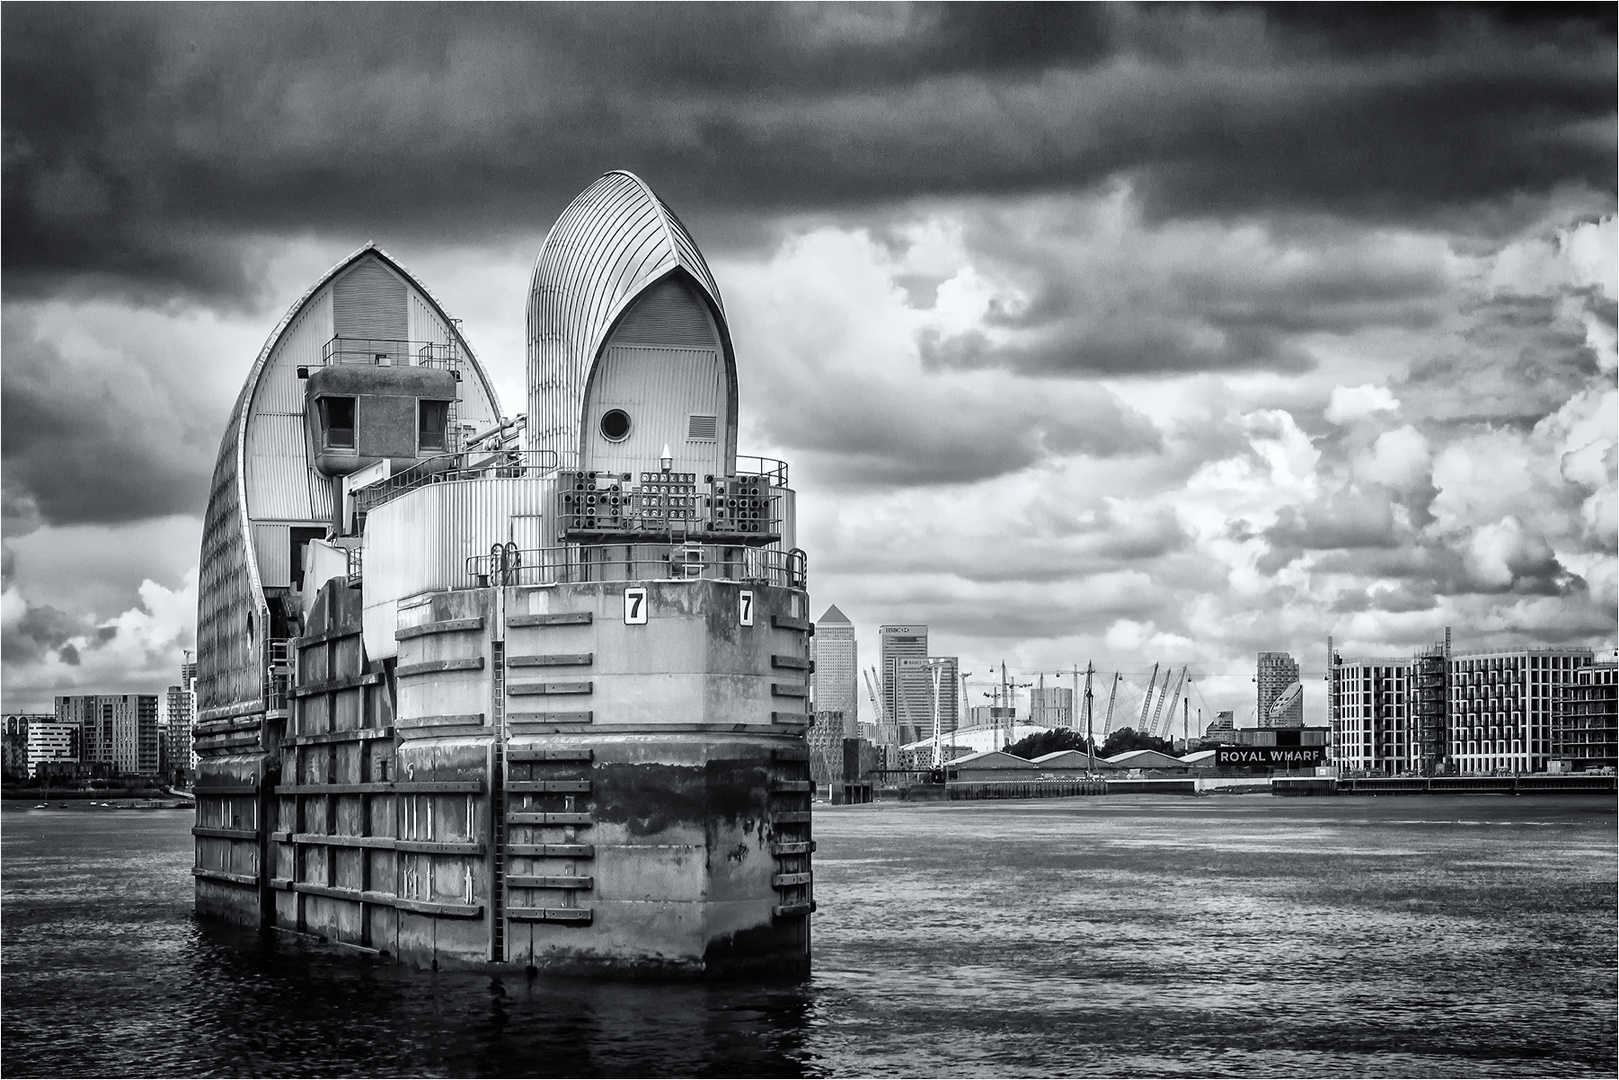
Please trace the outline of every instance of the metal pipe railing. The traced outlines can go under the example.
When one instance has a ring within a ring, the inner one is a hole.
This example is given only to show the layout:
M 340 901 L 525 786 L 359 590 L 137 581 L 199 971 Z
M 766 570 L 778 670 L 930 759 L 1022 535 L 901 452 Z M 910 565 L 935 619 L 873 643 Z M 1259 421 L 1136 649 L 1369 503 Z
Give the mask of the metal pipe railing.
M 804 588 L 807 581 L 807 559 L 800 549 L 785 551 L 725 545 L 685 544 L 670 546 L 643 544 L 568 545 L 520 550 L 515 544 L 495 545 L 490 554 L 468 557 L 464 567 L 470 582 L 481 585 L 540 585 L 579 582 L 705 579 Z
M 348 364 L 365 365 L 422 366 L 455 370 L 463 359 L 458 344 L 398 339 L 350 337 L 338 336 L 331 339 L 323 346 L 322 361 L 324 365 Z
M 774 487 L 788 488 L 788 464 L 780 459 L 751 455 L 738 454 L 735 466 L 737 475 L 754 475 L 768 478 Z
M 353 494 L 357 511 L 364 513 L 406 491 L 429 484 L 488 477 L 507 478 L 537 477 L 556 471 L 556 453 L 550 450 L 477 450 L 437 455 L 420 461 L 384 481 L 356 490 Z

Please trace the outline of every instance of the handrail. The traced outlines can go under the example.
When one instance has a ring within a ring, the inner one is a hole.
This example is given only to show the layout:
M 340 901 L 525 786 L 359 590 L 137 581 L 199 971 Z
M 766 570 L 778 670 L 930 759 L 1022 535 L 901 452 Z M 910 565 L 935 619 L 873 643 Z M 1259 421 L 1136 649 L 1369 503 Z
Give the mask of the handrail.
M 456 370 L 462 359 L 459 346 L 453 343 L 386 338 L 347 337 L 339 335 L 328 340 L 322 348 L 322 365 L 376 365 L 384 359 L 397 366 L 421 366 Z
M 407 491 L 429 484 L 480 478 L 492 475 L 499 478 L 536 477 L 555 471 L 557 456 L 553 450 L 476 450 L 436 455 L 419 461 L 388 479 L 353 491 L 356 511 L 364 513 Z
M 478 584 L 517 586 L 606 581 L 675 580 L 710 579 L 805 589 L 807 581 L 807 557 L 801 549 L 785 551 L 738 546 L 689 543 L 668 546 L 653 544 L 572 545 L 519 549 L 513 544 L 496 545 L 490 554 L 469 557 L 464 563 L 467 577 Z
M 789 486 L 788 479 L 788 463 L 779 459 L 753 455 L 744 455 L 738 454 L 735 467 L 737 475 L 755 475 L 769 478 L 772 486 L 785 488 Z

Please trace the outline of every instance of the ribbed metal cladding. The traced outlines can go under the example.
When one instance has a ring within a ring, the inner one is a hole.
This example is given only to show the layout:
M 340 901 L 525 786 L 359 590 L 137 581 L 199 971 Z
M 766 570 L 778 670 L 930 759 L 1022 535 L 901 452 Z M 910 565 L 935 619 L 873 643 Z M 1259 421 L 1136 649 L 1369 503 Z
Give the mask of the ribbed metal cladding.
M 405 493 L 369 512 L 364 538 L 364 601 L 367 614 L 365 641 L 368 658 L 375 659 L 396 655 L 394 612 L 399 600 L 438 590 L 468 587 L 474 583 L 467 570 L 468 559 L 488 554 L 492 545 L 510 543 L 530 551 L 545 544 L 540 513 L 554 488 L 553 479 L 489 478 L 477 480 L 434 483 Z
M 340 337 L 403 340 L 408 333 L 407 288 L 403 281 L 391 273 L 377 260 L 364 258 L 333 282 L 333 323 L 335 335 Z
M 529 417 L 526 436 L 528 448 L 553 450 L 564 465 L 577 463 L 585 390 L 608 333 L 637 297 L 671 274 L 683 275 L 710 303 L 721 342 L 727 404 L 721 447 L 724 462 L 734 462 L 736 438 L 736 385 L 735 362 L 719 290 L 694 241 L 678 218 L 644 182 L 631 173 L 619 171 L 605 174 L 572 202 L 551 229 L 536 261 L 528 308 L 528 355 Z
M 253 704 L 262 698 L 263 650 L 268 621 L 253 528 L 255 521 L 329 521 L 333 512 L 332 484 L 312 470 L 302 426 L 303 384 L 295 372 L 299 365 L 319 363 L 322 349 L 333 333 L 332 284 L 347 271 L 363 269 L 361 277 L 386 290 L 397 286 L 402 291 L 384 298 L 390 327 L 404 334 L 410 299 L 424 305 L 460 346 L 464 420 L 499 415 L 498 398 L 472 350 L 428 290 L 383 250 L 369 243 L 334 266 L 295 302 L 269 336 L 253 364 L 225 426 L 206 514 L 200 565 L 198 607 L 198 712 Z M 247 632 L 250 616 L 256 633 L 250 640 Z M 395 286 L 383 285 L 377 274 L 385 275 Z

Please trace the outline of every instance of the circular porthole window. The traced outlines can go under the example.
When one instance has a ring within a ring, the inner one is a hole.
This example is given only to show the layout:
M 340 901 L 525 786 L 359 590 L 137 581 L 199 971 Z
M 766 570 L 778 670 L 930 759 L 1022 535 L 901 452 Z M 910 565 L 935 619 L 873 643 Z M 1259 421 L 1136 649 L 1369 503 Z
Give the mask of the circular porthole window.
M 613 409 L 606 412 L 602 417 L 600 423 L 600 430 L 603 436 L 612 441 L 621 441 L 627 437 L 631 428 L 631 421 L 629 415 L 621 409 Z

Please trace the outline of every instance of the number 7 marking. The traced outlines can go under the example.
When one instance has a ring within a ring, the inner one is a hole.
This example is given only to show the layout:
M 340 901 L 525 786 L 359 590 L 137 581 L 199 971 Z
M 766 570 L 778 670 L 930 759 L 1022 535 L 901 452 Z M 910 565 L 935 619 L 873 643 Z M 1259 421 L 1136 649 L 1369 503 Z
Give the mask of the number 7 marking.
M 646 588 L 629 588 L 624 591 L 624 622 L 628 625 L 645 625 L 647 621 L 646 606 Z
M 754 625 L 754 592 L 745 590 L 740 592 L 739 611 L 739 621 L 741 626 L 750 627 Z

